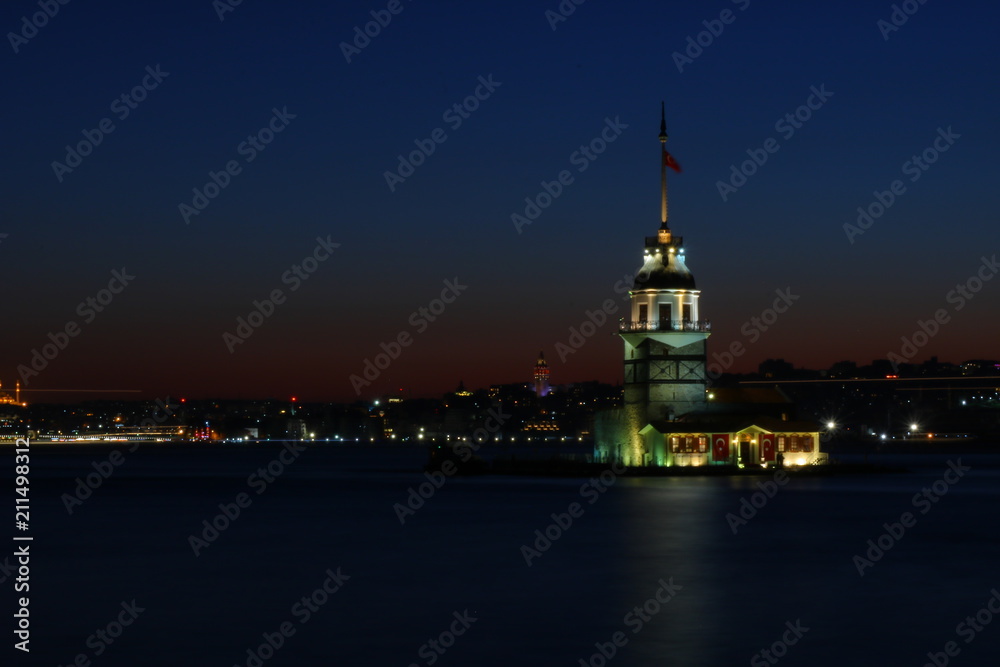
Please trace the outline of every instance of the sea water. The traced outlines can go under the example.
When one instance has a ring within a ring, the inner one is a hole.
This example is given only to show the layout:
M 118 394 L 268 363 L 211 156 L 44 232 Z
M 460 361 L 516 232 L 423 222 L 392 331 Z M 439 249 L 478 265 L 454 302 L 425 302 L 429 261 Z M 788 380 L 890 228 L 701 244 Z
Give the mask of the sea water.
M 31 657 L 13 650 L 14 611 L 5 615 L 6 654 L 21 664 L 164 665 L 490 665 L 915 665 L 995 665 L 1000 654 L 1000 623 L 988 606 L 1000 586 L 1000 456 L 943 448 L 923 456 L 878 454 L 880 462 L 905 465 L 908 472 L 814 477 L 714 477 L 626 478 L 609 471 L 593 479 L 485 476 L 428 479 L 421 470 L 427 454 L 422 448 L 272 443 L 197 447 L 173 445 L 69 446 L 33 445 L 31 480 Z M 115 450 L 123 457 L 88 495 L 76 490 Z M 14 578 L 9 561 L 0 574 L 5 609 L 15 609 Z M 13 448 L 4 448 L 3 484 L 12 498 Z

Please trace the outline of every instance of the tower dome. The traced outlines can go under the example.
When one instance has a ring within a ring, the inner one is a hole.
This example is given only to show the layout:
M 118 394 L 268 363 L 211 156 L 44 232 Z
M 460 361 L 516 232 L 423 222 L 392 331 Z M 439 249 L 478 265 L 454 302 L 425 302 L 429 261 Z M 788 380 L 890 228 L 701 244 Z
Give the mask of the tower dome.
M 633 289 L 668 289 L 691 290 L 696 289 L 695 278 L 686 265 L 682 238 L 672 234 L 664 221 L 655 237 L 646 237 L 646 243 L 643 266 L 634 281 Z

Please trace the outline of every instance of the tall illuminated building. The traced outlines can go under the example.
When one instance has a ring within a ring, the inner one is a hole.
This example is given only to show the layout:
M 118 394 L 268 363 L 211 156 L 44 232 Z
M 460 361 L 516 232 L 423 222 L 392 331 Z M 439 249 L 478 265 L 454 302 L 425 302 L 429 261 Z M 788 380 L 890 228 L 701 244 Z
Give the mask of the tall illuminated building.
M 667 167 L 680 168 L 665 149 L 667 137 L 665 119 L 661 108 L 660 142 L 661 146 L 661 222 L 655 236 L 645 237 L 643 264 L 630 291 L 630 318 L 620 323 L 620 335 L 624 343 L 624 405 L 643 423 L 660 419 L 672 420 L 706 406 L 706 342 L 710 334 L 710 324 L 701 318 L 699 301 L 701 293 L 696 287 L 695 278 L 687 267 L 683 238 L 673 234 L 669 226 L 666 175 Z
M 623 462 L 626 466 L 770 465 L 787 460 L 790 465 L 803 465 L 820 461 L 818 424 L 789 421 L 794 405 L 776 390 L 708 390 L 707 343 L 712 328 L 700 311 L 700 292 L 687 265 L 682 237 L 673 234 L 668 221 L 667 166 L 679 172 L 681 168 L 666 149 L 667 132 L 664 113 L 661 106 L 660 143 L 660 224 L 655 236 L 645 237 L 642 266 L 630 290 L 630 310 L 620 323 L 620 336 L 624 343 L 624 406 L 598 414 L 595 423 L 595 460 Z
M 534 389 L 537 397 L 541 398 L 548 395 L 550 391 L 549 378 L 550 371 L 543 352 L 540 352 L 534 368 L 533 379 L 534 377 Z

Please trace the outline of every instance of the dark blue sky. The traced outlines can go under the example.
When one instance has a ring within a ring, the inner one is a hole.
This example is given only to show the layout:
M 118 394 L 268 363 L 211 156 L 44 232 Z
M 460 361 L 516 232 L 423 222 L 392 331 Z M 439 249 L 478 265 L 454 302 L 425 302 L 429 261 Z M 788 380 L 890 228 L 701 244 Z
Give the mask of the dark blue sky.
M 545 14 L 559 2 L 402 2 L 402 9 L 348 64 L 340 48 L 387 2 L 285 3 L 246 0 L 220 20 L 210 0 L 174 2 L 68 3 L 15 52 L 7 36 L 0 64 L 5 85 L 3 259 L 6 301 L 0 377 L 9 387 L 54 333 L 75 322 L 81 329 L 28 384 L 34 388 L 135 388 L 147 395 L 284 396 L 344 400 L 356 397 L 350 378 L 404 331 L 412 342 L 360 395 L 366 398 L 402 388 L 412 396 L 438 394 L 464 380 L 469 387 L 527 380 L 539 348 L 549 356 L 554 382 L 621 379 L 621 345 L 610 322 L 563 362 L 555 347 L 639 265 L 643 240 L 659 223 L 658 103 L 666 99 L 670 150 L 685 169 L 670 178 L 671 227 L 685 238 L 688 261 L 702 291 L 702 314 L 713 321 L 710 354 L 739 341 L 747 351 L 729 368 L 748 371 L 769 356 L 811 366 L 884 357 L 942 308 L 948 319 L 913 359 L 997 357 L 999 280 L 989 282 L 960 308 L 950 291 L 976 274 L 998 248 L 997 7 L 987 2 L 926 3 L 886 40 L 876 22 L 890 19 L 891 3 L 585 2 L 553 30 Z M 276 288 L 287 299 L 231 354 L 222 336 Z M 519 235 L 510 218 L 564 169 L 573 183 Z M 391 191 L 383 174 L 440 127 L 447 137 L 415 172 Z M 177 209 L 233 159 L 241 170 L 189 225 Z M 780 148 L 724 202 L 717 184 L 772 136 Z M 898 178 L 906 191 L 851 244 L 844 227 Z M 106 117 L 115 127 L 60 183 L 52 167 Z M 680 72 L 672 56 L 728 8 L 735 18 Z M 317 236 L 340 244 L 297 290 L 281 277 L 317 247 Z M 600 134 L 608 118 L 628 125 L 582 173 L 570 156 Z M 238 146 L 285 108 L 294 117 L 250 163 Z M 949 127 L 959 136 L 915 182 L 903 167 Z M 77 306 L 98 293 L 123 266 L 136 278 L 96 316 Z M 490 77 L 499 84 L 457 128 L 442 115 Z M 124 118 L 114 100 L 143 82 L 148 67 L 170 73 Z M 775 124 L 808 101 L 813 86 L 834 93 L 792 135 Z M 412 316 L 455 278 L 468 287 L 432 322 Z M 752 324 L 786 287 L 800 298 L 764 332 Z M 5 33 L 20 32 L 37 3 L 4 2 L 0 22 Z

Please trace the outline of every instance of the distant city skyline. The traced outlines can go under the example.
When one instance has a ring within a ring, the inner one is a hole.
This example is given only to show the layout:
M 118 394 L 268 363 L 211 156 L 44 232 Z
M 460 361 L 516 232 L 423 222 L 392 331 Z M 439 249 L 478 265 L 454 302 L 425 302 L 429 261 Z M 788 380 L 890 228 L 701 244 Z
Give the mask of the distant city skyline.
M 375 402 L 385 398 L 416 399 L 437 399 L 459 392 L 485 392 L 495 387 L 519 386 L 538 395 L 539 386 L 544 388 L 544 395 L 570 387 L 596 383 L 621 387 L 622 379 L 608 381 L 594 378 L 559 381 L 558 375 L 551 383 L 551 369 L 547 362 L 540 367 L 537 360 L 529 369 L 529 377 L 506 381 L 487 382 L 481 385 L 467 385 L 461 377 L 438 393 L 420 393 L 410 390 L 398 389 L 335 400 L 294 392 L 283 395 L 273 393 L 218 395 L 200 395 L 187 392 L 146 391 L 138 389 L 99 389 L 77 388 L 22 390 L 18 386 L 5 386 L 0 381 L 0 403 L 19 404 L 38 403 L 71 405 L 91 401 L 163 401 L 165 397 L 174 400 L 231 400 L 272 401 L 302 404 L 309 403 L 325 403 L 346 405 Z M 932 369 L 939 373 L 942 368 L 956 368 L 954 377 L 991 377 L 1000 372 L 1000 359 L 974 359 L 951 360 L 931 358 L 916 359 L 897 368 L 887 359 L 860 360 L 842 359 L 826 367 L 808 367 L 783 358 L 762 359 L 757 368 L 744 371 L 720 370 L 722 366 L 715 361 L 710 362 L 708 371 L 709 385 L 729 384 L 735 379 L 767 376 L 764 367 L 769 369 L 782 368 L 795 375 L 818 375 L 841 379 L 860 378 L 889 379 L 891 374 L 903 379 L 919 379 L 923 370 Z M 789 381 L 785 373 L 781 373 L 782 381 Z
M 298 397 L 342 403 L 403 390 L 413 396 L 439 396 L 463 379 L 470 388 L 532 380 L 532 360 L 544 349 L 554 383 L 622 381 L 618 319 L 626 314 L 628 284 L 659 217 L 659 106 L 665 100 L 669 150 L 684 171 L 669 174 L 670 227 L 685 240 L 688 264 L 702 291 L 701 317 L 712 322 L 707 357 L 730 372 L 748 372 L 769 357 L 826 368 L 839 360 L 996 358 L 1000 321 L 996 223 L 998 169 L 995 6 L 921 4 L 914 12 L 896 16 L 892 3 L 778 7 L 742 0 L 716 6 L 584 3 L 571 12 L 526 2 L 447 7 L 402 2 L 398 12 L 365 3 L 311 4 L 299 9 L 249 2 L 221 11 L 208 2 L 189 0 L 151 8 L 124 2 L 87 8 L 69 3 L 38 27 L 36 3 L 9 3 L 0 13 L 10 51 L 0 64 L 9 91 L 4 223 L 0 223 L 0 255 L 8 286 L 0 376 L 6 389 L 19 380 L 29 401 L 37 389 L 137 389 L 142 397 Z M 589 322 L 595 333 L 569 342 Z

